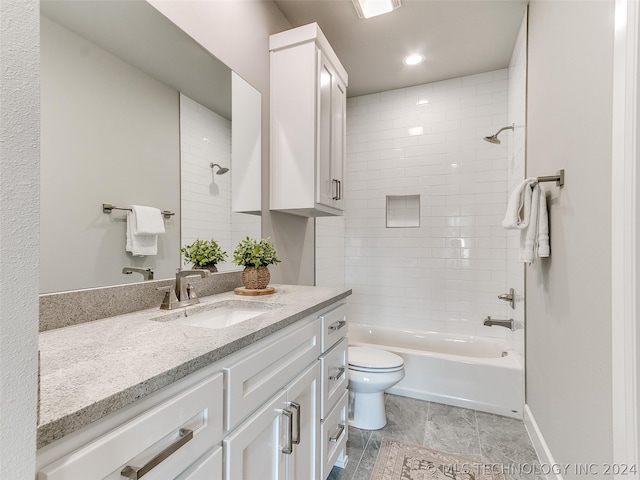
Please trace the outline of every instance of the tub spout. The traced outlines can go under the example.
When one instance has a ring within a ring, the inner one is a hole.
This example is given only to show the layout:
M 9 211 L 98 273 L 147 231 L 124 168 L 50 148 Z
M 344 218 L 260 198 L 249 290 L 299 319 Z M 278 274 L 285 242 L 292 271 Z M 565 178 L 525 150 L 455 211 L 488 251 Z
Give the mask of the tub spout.
M 500 326 L 507 328 L 508 328 L 513 331 L 515 330 L 515 326 L 514 321 L 513 319 L 505 320 L 492 320 L 490 316 L 488 316 L 484 321 L 483 325 L 487 326 L 491 326 L 495 325 Z

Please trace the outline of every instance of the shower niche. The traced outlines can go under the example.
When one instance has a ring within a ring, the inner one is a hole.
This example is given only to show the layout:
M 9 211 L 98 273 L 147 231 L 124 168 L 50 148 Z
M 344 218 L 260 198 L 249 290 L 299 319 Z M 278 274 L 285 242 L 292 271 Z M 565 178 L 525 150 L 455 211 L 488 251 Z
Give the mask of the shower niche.
M 413 228 L 420 227 L 420 195 L 390 195 L 386 197 L 386 228 Z

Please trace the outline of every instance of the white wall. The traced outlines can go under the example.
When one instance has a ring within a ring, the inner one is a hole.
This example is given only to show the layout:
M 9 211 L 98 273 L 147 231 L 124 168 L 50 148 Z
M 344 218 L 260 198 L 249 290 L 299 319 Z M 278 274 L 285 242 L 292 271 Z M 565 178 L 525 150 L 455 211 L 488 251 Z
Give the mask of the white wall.
M 0 5 L 0 139 L 0 311 L 0 479 L 33 479 L 35 474 L 37 379 L 38 285 L 38 256 L 39 148 L 39 54 L 39 3 L 34 0 L 3 0 Z
M 509 66 L 508 107 L 508 123 L 514 125 L 513 135 L 509 135 L 508 151 L 509 150 L 507 171 L 508 179 L 508 191 L 510 195 L 516 186 L 520 184 L 525 177 L 526 116 L 527 54 L 527 15 L 525 14 L 520 27 Z M 516 329 L 512 335 L 513 346 L 520 356 L 521 364 L 525 362 L 524 350 L 525 344 L 525 308 L 524 295 L 525 291 L 524 270 L 524 264 L 519 260 L 520 254 L 520 241 L 521 233 L 517 230 L 507 230 L 507 288 L 514 288 L 516 299 L 515 310 L 509 310 L 509 315 L 516 321 Z M 547 184 L 543 184 L 542 189 L 547 189 Z
M 536 0 L 530 3 L 529 12 L 527 147 L 527 176 L 551 175 L 565 168 L 565 185 L 562 189 L 549 186 L 551 257 L 526 269 L 527 367 L 526 391 L 528 404 L 555 461 L 563 464 L 612 462 L 611 319 L 611 188 L 612 64 L 614 28 L 614 2 L 552 2 Z M 565 478 L 578 478 L 574 471 L 569 471 Z
M 42 120 L 41 161 L 41 251 L 40 289 L 41 293 L 142 281 L 139 275 L 122 275 L 124 266 L 153 267 L 157 279 L 171 277 L 179 265 L 180 207 L 179 105 L 177 92 L 67 29 L 43 17 L 41 21 L 42 60 L 41 64 Z M 103 202 L 125 207 L 132 204 L 147 205 L 175 212 L 175 216 L 165 220 L 166 234 L 158 236 L 158 256 L 134 257 L 125 251 L 126 212 L 114 210 L 110 215 L 102 212 Z
M 506 253 L 506 232 L 501 226 L 507 199 L 507 146 L 486 143 L 481 139 L 507 124 L 507 69 L 348 99 L 346 211 L 346 284 L 353 288 L 354 294 L 350 299 L 352 320 L 358 322 L 503 337 L 509 337 L 510 331 L 501 327 L 484 327 L 484 317 L 507 318 L 507 305 L 496 297 L 507 288 Z M 385 196 L 420 194 L 420 228 L 385 228 Z M 422 128 L 422 134 L 412 135 L 414 126 Z M 418 100 L 427 100 L 427 104 L 417 106 Z M 500 137 L 505 140 L 512 134 L 506 132 Z

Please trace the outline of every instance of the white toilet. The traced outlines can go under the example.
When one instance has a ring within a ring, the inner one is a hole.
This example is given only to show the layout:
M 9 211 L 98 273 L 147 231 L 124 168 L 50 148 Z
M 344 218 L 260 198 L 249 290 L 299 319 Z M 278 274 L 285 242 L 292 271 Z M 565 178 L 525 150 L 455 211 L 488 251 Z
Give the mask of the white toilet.
M 376 430 L 384 427 L 387 422 L 384 403 L 384 391 L 398 383 L 405 375 L 403 358 L 393 353 L 384 350 L 367 347 L 348 346 L 348 378 L 350 394 L 350 425 L 364 430 Z

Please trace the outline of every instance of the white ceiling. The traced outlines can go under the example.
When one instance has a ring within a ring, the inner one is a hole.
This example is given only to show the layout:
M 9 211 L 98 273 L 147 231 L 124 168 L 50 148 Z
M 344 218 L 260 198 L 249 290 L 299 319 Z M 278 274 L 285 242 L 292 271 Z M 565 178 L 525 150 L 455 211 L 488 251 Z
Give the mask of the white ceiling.
M 403 0 L 402 6 L 391 13 L 368 19 L 359 19 L 350 0 L 273 0 L 294 27 L 317 21 L 349 74 L 348 96 L 352 97 L 504 68 L 508 65 L 518 31 L 528 0 Z M 410 67 L 402 63 L 403 57 L 412 52 L 422 53 L 427 59 L 421 65 Z

